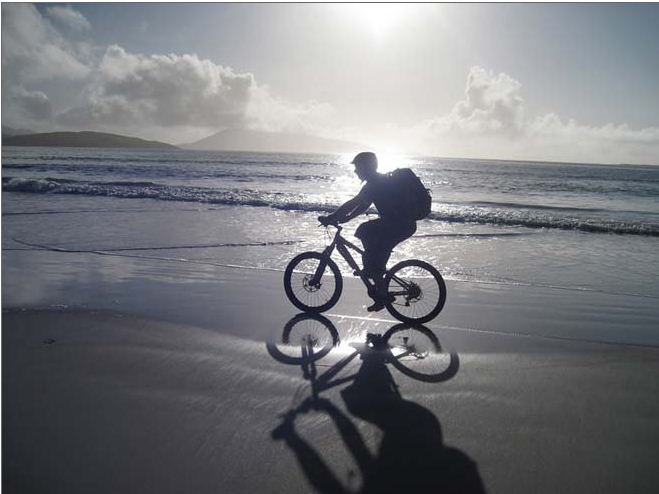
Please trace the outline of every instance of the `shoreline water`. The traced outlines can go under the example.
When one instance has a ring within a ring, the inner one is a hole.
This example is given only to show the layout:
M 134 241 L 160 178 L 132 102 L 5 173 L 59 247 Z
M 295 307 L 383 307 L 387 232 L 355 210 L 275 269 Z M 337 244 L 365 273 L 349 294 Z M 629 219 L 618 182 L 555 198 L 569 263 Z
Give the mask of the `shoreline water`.
M 283 294 L 283 270 L 204 263 L 180 268 L 178 263 L 138 257 L 142 270 L 153 270 L 149 276 L 115 280 L 81 280 L 88 265 L 94 265 L 99 272 L 110 272 L 116 264 L 116 259 L 82 253 L 62 253 L 42 251 L 5 252 L 3 270 L 12 276 L 14 270 L 10 263 L 34 268 L 22 268 L 30 281 L 24 280 L 22 286 L 5 282 L 3 300 L 3 308 L 16 310 L 51 309 L 108 310 L 210 328 L 219 320 L 232 321 L 232 333 L 263 341 L 266 336 L 258 332 L 253 335 L 239 326 L 252 320 L 250 306 L 255 305 L 278 317 L 281 322 L 296 311 Z M 441 314 L 427 325 L 431 328 L 575 341 L 659 347 L 659 335 L 656 330 L 659 313 L 655 299 L 540 287 L 517 286 L 448 281 L 448 302 Z M 333 316 L 355 317 L 364 321 L 377 320 L 395 321 L 386 311 L 370 315 L 363 310 L 369 300 L 361 283 L 354 278 L 345 278 L 345 291 L 338 305 L 328 313 Z M 54 280 L 39 272 L 43 266 L 60 272 L 64 279 Z M 246 295 L 243 284 L 262 286 L 255 294 Z M 82 264 L 74 268 L 66 262 L 73 256 Z M 206 274 L 195 272 L 200 267 L 205 267 Z M 35 298 L 31 287 L 40 287 Z M 236 308 L 227 312 L 227 304 Z M 180 275 L 185 281 L 175 281 Z

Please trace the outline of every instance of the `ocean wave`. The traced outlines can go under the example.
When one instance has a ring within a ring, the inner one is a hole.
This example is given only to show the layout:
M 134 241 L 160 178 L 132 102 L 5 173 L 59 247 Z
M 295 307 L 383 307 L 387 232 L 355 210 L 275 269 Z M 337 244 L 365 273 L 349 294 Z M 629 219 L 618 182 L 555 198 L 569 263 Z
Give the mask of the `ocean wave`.
M 55 178 L 31 179 L 3 177 L 3 191 L 12 192 L 67 194 L 146 199 L 240 206 L 269 207 L 282 210 L 324 213 L 334 211 L 339 204 L 312 202 L 305 195 L 244 189 L 221 190 L 209 188 L 186 186 L 173 186 L 141 181 L 87 182 Z M 553 229 L 572 230 L 593 233 L 608 233 L 653 236 L 659 236 L 659 224 L 590 216 L 582 214 L 572 215 L 560 215 L 555 211 L 543 211 L 539 208 L 517 207 L 509 203 L 507 208 L 480 206 L 461 206 L 434 203 L 434 210 L 427 219 L 453 223 L 468 223 Z
M 519 226 L 537 229 L 541 228 L 567 230 L 575 230 L 590 233 L 607 233 L 652 236 L 659 236 L 659 225 L 626 221 L 605 220 L 600 218 L 566 217 L 528 213 L 517 211 L 505 212 L 483 208 L 478 210 L 461 210 L 457 212 L 432 212 L 428 219 L 456 223 L 490 224 L 504 226 Z
M 557 206 L 543 205 L 509 202 L 487 201 L 470 201 L 466 202 L 456 202 L 453 204 L 462 204 L 466 205 L 490 207 L 507 208 L 532 209 L 542 210 L 559 211 L 597 212 L 605 212 L 609 210 L 598 208 L 585 208 L 579 207 Z
M 106 163 L 102 165 L 86 163 L 82 164 L 76 164 L 54 161 L 47 163 L 25 164 L 3 164 L 3 170 L 16 170 L 31 173 L 51 173 L 56 170 L 62 173 L 82 175 L 114 175 L 147 176 L 165 178 L 228 179 L 243 182 L 250 182 L 266 180 L 271 181 L 292 181 L 296 182 L 315 181 L 330 181 L 332 177 L 328 174 L 316 173 L 301 173 L 298 168 L 288 170 L 281 168 L 279 174 L 262 170 L 250 170 L 247 174 L 243 165 L 235 170 L 227 169 L 198 168 L 192 167 L 178 168 L 169 164 L 148 166 L 133 164 L 128 168 L 124 165 Z

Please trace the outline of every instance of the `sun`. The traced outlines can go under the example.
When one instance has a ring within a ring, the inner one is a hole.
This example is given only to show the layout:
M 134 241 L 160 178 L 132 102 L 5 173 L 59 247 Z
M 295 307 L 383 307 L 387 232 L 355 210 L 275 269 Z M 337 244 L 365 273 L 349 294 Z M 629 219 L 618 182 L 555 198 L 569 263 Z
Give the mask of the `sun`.
M 338 5 L 344 15 L 358 23 L 360 27 L 371 34 L 375 38 L 382 38 L 391 32 L 400 21 L 404 15 L 410 11 L 411 6 L 399 3 L 347 3 Z

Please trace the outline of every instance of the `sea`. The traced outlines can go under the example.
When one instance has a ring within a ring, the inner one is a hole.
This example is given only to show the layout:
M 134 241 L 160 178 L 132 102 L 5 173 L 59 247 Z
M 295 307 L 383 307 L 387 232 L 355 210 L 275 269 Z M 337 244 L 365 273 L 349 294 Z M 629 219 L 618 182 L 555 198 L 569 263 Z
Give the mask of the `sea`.
M 209 151 L 23 147 L 2 147 L 3 253 L 16 249 L 58 249 L 62 251 L 89 251 L 196 262 L 281 270 L 296 251 L 323 246 L 328 237 L 315 218 L 332 211 L 359 191 L 361 186 L 350 163 L 352 155 L 277 154 Z M 488 284 L 554 287 L 560 289 L 659 298 L 659 166 L 611 165 L 509 161 L 380 155 L 380 172 L 406 166 L 413 169 L 432 193 L 432 214 L 418 223 L 417 235 L 396 248 L 390 263 L 407 258 L 423 258 L 438 267 L 446 279 Z M 361 220 L 356 219 L 345 229 L 348 239 Z M 363 219 L 376 218 L 374 210 Z

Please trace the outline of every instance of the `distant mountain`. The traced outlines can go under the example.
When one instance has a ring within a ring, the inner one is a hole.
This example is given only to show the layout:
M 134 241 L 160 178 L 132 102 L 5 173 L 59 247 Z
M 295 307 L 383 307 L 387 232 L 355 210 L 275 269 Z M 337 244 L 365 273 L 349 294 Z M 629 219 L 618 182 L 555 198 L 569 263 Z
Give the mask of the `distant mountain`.
M 33 134 L 34 132 L 30 130 L 24 129 L 17 129 L 10 127 L 2 125 L 1 129 L 2 135 L 3 136 L 11 136 L 20 135 Z
M 88 131 L 83 131 L 79 132 L 62 132 L 42 133 L 27 135 L 10 136 L 8 137 L 3 135 L 2 144 L 10 146 L 37 146 L 60 147 L 130 148 L 155 149 L 177 149 L 177 147 L 172 145 L 156 141 L 149 141 L 138 138 L 113 134 L 103 133 Z
M 321 153 L 352 152 L 363 148 L 360 144 L 339 140 L 327 139 L 316 136 L 301 134 L 232 129 L 227 129 L 193 143 L 180 146 L 184 148 L 198 150 L 246 151 L 263 152 L 298 152 Z

